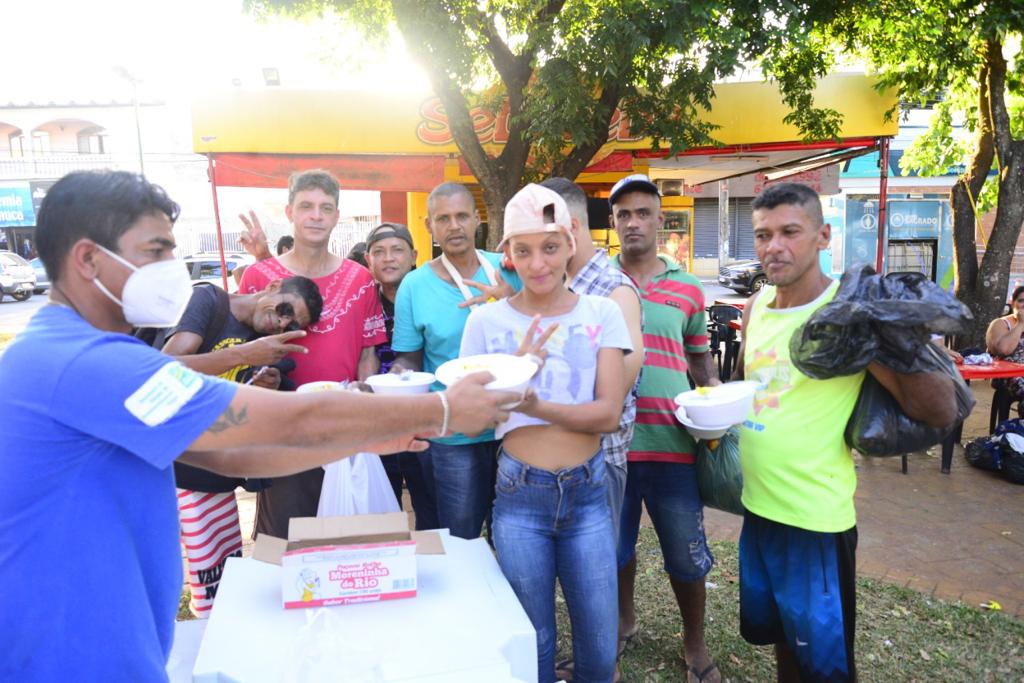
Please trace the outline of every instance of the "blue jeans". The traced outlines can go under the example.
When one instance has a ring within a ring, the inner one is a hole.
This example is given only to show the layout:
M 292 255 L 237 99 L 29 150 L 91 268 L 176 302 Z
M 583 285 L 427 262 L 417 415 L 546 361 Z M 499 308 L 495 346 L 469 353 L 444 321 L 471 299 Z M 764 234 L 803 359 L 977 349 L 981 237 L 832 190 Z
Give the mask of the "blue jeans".
M 559 580 L 568 607 L 573 637 L 574 682 L 582 683 L 609 683 L 615 673 L 618 615 L 614 533 L 609 509 L 604 457 L 601 450 L 585 464 L 555 472 L 529 467 L 503 451 L 499 455 L 494 514 L 495 542 L 499 564 L 537 632 L 538 682 L 547 683 L 555 680 L 556 630 L 555 609 L 555 579 Z
M 415 530 L 439 529 L 435 498 L 433 474 L 430 451 L 422 452 L 403 452 L 395 454 L 379 456 L 400 507 L 402 503 L 403 479 L 408 490 L 415 515 Z
M 641 505 L 646 506 L 660 543 L 666 572 L 675 580 L 689 582 L 701 580 L 712 569 L 713 557 L 707 545 L 703 524 L 703 504 L 698 490 L 694 465 L 680 463 L 639 461 L 629 463 L 618 541 L 618 565 L 620 569 L 634 558 L 642 511 Z
M 471 444 L 451 445 L 432 442 L 429 449 L 432 462 L 439 528 L 447 528 L 453 536 L 471 540 L 479 537 L 485 520 L 489 520 L 494 494 L 495 460 L 499 441 L 486 441 Z

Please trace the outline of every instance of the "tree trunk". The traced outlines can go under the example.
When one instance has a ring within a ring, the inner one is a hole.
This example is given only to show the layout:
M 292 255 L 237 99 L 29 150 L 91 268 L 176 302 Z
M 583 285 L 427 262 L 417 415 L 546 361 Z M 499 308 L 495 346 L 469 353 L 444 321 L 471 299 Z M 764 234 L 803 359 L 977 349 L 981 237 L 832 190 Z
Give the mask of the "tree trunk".
M 506 204 L 518 190 L 522 171 L 517 174 L 513 171 L 509 171 L 504 179 L 486 183 L 481 182 L 484 200 L 487 210 L 487 251 L 497 251 L 497 247 L 502 238 L 504 225 L 504 213 Z
M 1007 300 L 1010 272 L 1016 246 L 1024 221 L 1024 142 L 1017 141 L 1012 144 L 1012 151 L 1004 161 L 999 181 L 998 202 L 995 220 L 985 254 L 982 259 L 975 285 L 967 297 L 959 297 L 971 310 L 975 317 L 968 338 L 960 346 L 983 346 L 986 329 L 991 321 L 1002 314 Z
M 996 137 L 994 127 L 1001 124 L 992 114 L 993 98 L 1003 101 L 1003 79 L 997 77 L 998 84 L 993 84 L 993 69 L 999 72 L 1000 50 L 988 50 L 978 73 L 978 136 L 975 149 L 964 175 L 960 177 L 950 192 L 950 202 L 954 220 L 953 229 L 957 284 L 956 295 L 970 310 L 974 318 L 968 329 L 958 336 L 957 348 L 984 346 L 985 333 L 991 320 L 1001 314 L 1009 277 L 1009 270 L 1020 225 L 1019 220 L 1015 231 L 994 228 L 986 246 L 986 253 L 980 269 L 977 258 L 976 229 L 977 216 L 974 209 L 995 157 Z M 1004 194 L 1000 183 L 999 205 L 1021 202 L 1012 194 Z

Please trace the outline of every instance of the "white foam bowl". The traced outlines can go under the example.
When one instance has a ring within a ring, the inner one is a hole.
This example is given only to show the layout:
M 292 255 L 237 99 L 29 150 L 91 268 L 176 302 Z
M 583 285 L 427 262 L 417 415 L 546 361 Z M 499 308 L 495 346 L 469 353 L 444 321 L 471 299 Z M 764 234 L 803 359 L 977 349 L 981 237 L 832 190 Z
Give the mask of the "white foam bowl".
M 404 395 L 428 393 L 435 380 L 434 374 L 427 372 L 412 372 L 401 374 L 391 373 L 374 375 L 366 378 L 365 382 L 373 389 L 374 393 L 384 395 Z
M 738 381 L 711 387 L 705 387 L 681 393 L 675 397 L 675 402 L 686 418 L 686 422 L 698 428 L 716 428 L 722 425 L 731 426 L 743 422 L 751 410 L 758 383 L 751 381 Z
M 707 427 L 699 427 L 688 420 L 685 411 L 681 408 L 676 408 L 675 415 L 677 418 L 694 438 L 704 440 L 711 440 L 720 438 L 734 425 L 730 425 Z
M 482 371 L 489 372 L 496 378 L 484 387 L 489 390 L 514 392 L 520 396 L 524 395 L 530 381 L 539 369 L 537 364 L 525 357 L 508 354 L 480 354 L 451 360 L 439 366 L 435 372 L 437 380 L 449 387 L 467 375 Z
M 332 381 L 315 381 L 300 385 L 296 389 L 296 393 L 303 393 L 329 391 L 341 390 L 345 390 L 345 384 L 340 382 Z

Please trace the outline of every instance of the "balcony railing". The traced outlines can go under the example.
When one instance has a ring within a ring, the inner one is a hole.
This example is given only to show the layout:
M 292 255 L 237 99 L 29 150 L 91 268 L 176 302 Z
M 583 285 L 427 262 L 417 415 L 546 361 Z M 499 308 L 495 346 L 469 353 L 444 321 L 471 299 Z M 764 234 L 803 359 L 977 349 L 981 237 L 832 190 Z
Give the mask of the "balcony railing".
M 138 157 L 130 155 L 51 153 L 37 153 L 34 157 L 28 158 L 0 156 L 0 180 L 22 180 L 59 178 L 71 171 L 112 169 L 117 170 L 138 170 Z

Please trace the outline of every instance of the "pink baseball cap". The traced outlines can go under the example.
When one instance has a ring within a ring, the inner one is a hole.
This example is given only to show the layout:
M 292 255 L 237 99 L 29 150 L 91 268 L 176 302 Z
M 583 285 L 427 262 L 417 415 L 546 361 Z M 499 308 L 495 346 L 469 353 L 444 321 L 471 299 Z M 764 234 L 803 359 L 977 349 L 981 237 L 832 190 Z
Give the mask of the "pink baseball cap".
M 538 184 L 531 183 L 516 193 L 506 206 L 504 220 L 504 235 L 497 248 L 501 249 L 511 237 L 520 235 L 562 231 L 568 236 L 571 250 L 574 254 L 576 246 L 571 230 L 571 217 L 567 206 L 563 198 L 555 192 Z

